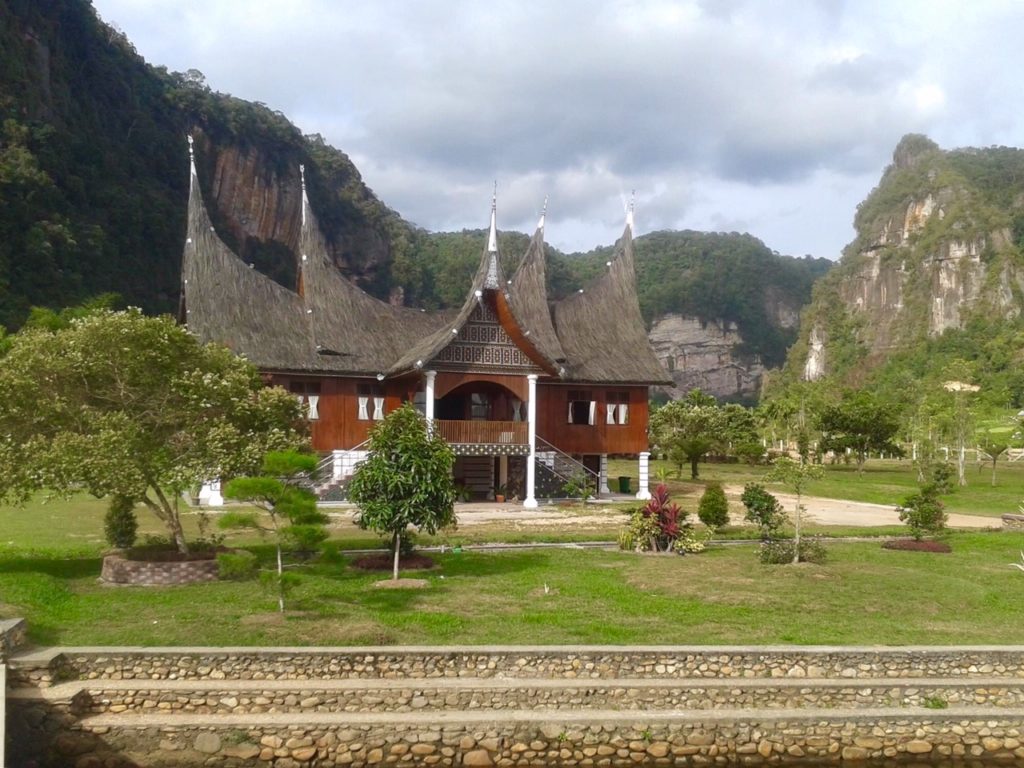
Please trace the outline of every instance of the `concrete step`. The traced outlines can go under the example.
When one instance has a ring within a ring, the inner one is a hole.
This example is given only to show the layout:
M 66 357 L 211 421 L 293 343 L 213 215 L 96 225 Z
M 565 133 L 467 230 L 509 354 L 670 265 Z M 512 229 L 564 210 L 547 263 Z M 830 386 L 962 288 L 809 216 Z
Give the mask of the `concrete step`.
M 1000 709 L 1024 707 L 1024 682 L 995 677 L 979 677 L 970 679 L 928 678 L 840 681 L 825 679 L 678 680 L 623 679 L 608 681 L 496 678 L 460 678 L 423 681 L 395 680 L 327 680 L 321 681 L 123 680 L 69 681 L 45 688 L 20 688 L 11 690 L 10 702 L 45 702 L 78 715 L 159 713 L 194 714 L 353 713 L 390 713 L 533 710 L 553 712 L 584 710 L 648 712 L 666 710 L 820 710 L 876 708 L 880 706 L 926 709 L 965 706 Z

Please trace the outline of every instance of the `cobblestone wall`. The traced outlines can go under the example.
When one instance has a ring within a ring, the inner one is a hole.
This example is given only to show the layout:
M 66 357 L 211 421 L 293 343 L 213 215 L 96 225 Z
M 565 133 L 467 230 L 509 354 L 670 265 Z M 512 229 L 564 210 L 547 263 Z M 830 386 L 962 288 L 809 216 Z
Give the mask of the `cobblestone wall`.
M 197 560 L 178 562 L 168 562 L 127 560 L 122 555 L 106 555 L 103 560 L 101 579 L 106 583 L 143 586 L 160 586 L 179 585 L 211 581 L 215 581 L 218 576 L 218 565 L 216 560 Z

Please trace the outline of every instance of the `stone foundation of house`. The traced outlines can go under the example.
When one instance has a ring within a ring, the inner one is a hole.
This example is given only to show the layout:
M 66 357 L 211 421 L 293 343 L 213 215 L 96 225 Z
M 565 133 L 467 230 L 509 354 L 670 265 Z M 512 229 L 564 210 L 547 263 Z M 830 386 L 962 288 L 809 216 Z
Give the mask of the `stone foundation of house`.
M 218 565 L 216 559 L 166 562 L 130 560 L 118 554 L 104 556 L 100 580 L 110 584 L 144 586 L 161 586 L 182 585 L 202 582 L 215 581 L 218 577 Z

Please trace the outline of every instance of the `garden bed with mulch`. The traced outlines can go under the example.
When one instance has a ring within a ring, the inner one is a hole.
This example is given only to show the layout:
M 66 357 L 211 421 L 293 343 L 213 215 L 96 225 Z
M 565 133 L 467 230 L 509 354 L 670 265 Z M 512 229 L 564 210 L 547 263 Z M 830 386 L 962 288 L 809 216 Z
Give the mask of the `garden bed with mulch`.
M 904 551 L 913 551 L 937 553 L 951 553 L 951 547 L 944 542 L 933 540 L 897 539 L 884 542 L 881 547 L 888 549 Z

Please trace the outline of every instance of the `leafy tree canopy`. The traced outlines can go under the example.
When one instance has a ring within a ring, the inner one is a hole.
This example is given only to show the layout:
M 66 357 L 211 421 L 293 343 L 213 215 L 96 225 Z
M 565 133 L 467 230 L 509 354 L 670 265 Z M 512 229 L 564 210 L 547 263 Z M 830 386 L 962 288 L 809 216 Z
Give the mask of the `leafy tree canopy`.
M 255 472 L 268 450 L 292 448 L 304 442 L 299 404 L 282 388 L 264 388 L 254 367 L 225 348 L 202 344 L 169 317 L 150 318 L 133 309 L 121 312 L 103 310 L 72 320 L 68 326 L 55 331 L 29 327 L 14 336 L 0 368 L 0 499 L 23 499 L 32 491 L 45 488 L 64 493 L 82 488 L 98 496 L 116 494 L 143 502 L 165 524 L 182 552 L 188 551 L 178 512 L 177 495 L 205 480 Z

